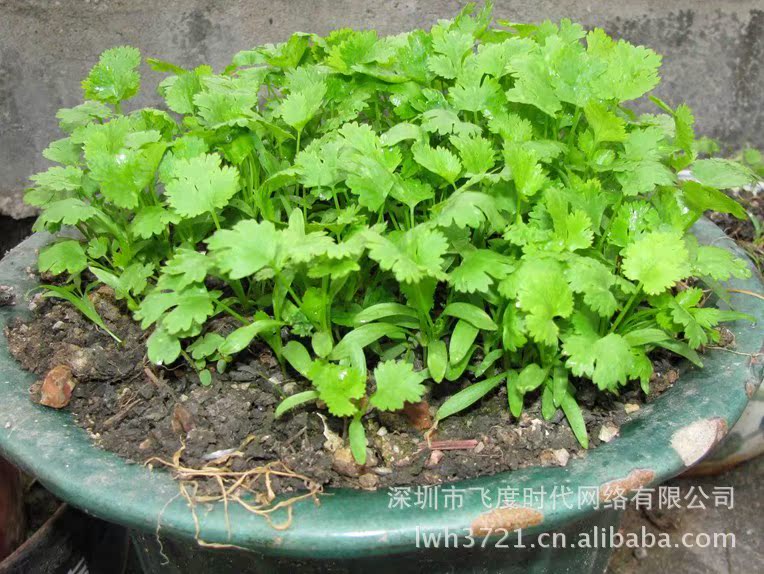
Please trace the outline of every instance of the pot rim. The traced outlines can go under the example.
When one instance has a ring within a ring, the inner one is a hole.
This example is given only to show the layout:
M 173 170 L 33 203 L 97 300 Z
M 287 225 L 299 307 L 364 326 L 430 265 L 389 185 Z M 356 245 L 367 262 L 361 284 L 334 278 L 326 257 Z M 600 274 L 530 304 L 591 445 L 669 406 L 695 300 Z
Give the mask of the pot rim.
M 762 366 L 758 360 L 764 337 L 764 300 L 740 293 L 730 293 L 733 307 L 756 318 L 754 324 L 738 321 L 727 326 L 736 337 L 736 351 L 710 350 L 703 355 L 704 369 L 689 368 L 674 386 L 644 408 L 620 430 L 620 436 L 561 467 L 533 467 L 434 487 L 428 492 L 438 494 L 439 507 L 388 508 L 393 500 L 389 491 L 366 492 L 346 489 L 326 491 L 318 505 L 307 499 L 296 504 L 291 528 L 276 531 L 266 520 L 234 504 L 228 510 L 231 528 L 229 533 L 223 502 L 197 511 L 199 526 L 198 536 L 192 514 L 170 474 L 125 462 L 116 455 L 97 448 L 84 430 L 76 426 L 67 412 L 52 411 L 29 401 L 27 389 L 35 380 L 10 357 L 4 336 L 0 345 L 0 454 L 37 478 L 58 497 L 102 519 L 149 532 L 218 545 L 228 545 L 265 554 L 295 558 L 334 559 L 399 553 L 414 549 L 418 530 L 461 533 L 523 529 L 527 535 L 555 530 L 609 506 L 619 505 L 619 491 L 628 494 L 641 487 L 653 487 L 693 466 L 714 448 L 744 411 L 750 391 L 762 382 Z M 34 264 L 36 250 L 51 240 L 49 235 L 37 233 L 11 251 L 0 264 L 0 284 L 13 286 L 17 293 L 26 293 L 37 284 L 27 269 Z M 701 244 L 720 246 L 746 259 L 753 272 L 750 280 L 730 280 L 725 286 L 745 291 L 764 292 L 761 277 L 743 251 L 712 222 L 700 220 L 692 229 Z M 531 489 L 542 498 L 536 504 L 497 509 L 497 494 Z M 18 306 L 0 309 L 0 323 L 3 327 L 12 317 L 29 312 Z M 567 489 L 579 496 L 582 488 L 589 493 L 587 500 L 564 504 L 558 500 Z M 488 490 L 492 505 L 484 504 L 483 488 Z M 409 491 L 411 503 L 422 490 L 414 488 Z M 452 500 L 453 508 L 443 509 L 444 500 Z M 273 517 L 277 525 L 286 516 Z

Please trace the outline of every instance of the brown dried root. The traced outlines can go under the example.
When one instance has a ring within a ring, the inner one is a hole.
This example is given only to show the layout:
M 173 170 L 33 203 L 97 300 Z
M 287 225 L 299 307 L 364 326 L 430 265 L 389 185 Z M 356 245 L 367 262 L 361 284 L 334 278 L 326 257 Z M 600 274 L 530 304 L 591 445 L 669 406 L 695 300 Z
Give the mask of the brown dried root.
M 249 436 L 239 450 L 228 454 L 200 468 L 193 468 L 182 465 L 180 461 L 185 445 L 183 444 L 170 461 L 155 457 L 146 461 L 146 465 L 159 464 L 172 470 L 174 476 L 179 484 L 179 493 L 187 502 L 194 520 L 196 541 L 203 547 L 224 549 L 237 547 L 232 545 L 209 543 L 200 538 L 200 525 L 196 510 L 197 504 L 223 503 L 227 531 L 230 539 L 231 533 L 229 505 L 235 503 L 252 513 L 266 519 L 271 527 L 280 531 L 289 529 L 293 520 L 293 504 L 311 497 L 317 505 L 323 487 L 309 478 L 291 471 L 283 462 L 276 461 L 245 471 L 234 471 L 225 465 L 232 459 L 243 456 L 242 451 L 253 438 Z M 275 502 L 276 496 L 272 487 L 273 476 L 301 480 L 308 492 L 285 500 Z M 220 490 L 220 494 L 210 495 L 198 495 L 200 479 L 215 479 Z M 274 523 L 273 514 L 285 509 L 287 516 L 283 523 Z

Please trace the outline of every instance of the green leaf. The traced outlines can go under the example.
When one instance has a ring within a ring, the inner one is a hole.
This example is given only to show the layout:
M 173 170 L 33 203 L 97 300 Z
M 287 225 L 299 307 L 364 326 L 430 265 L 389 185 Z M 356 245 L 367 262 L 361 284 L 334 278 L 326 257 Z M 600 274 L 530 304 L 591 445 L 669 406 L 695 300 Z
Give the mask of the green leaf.
M 356 314 L 353 320 L 355 325 L 361 325 L 374 322 L 383 319 L 396 316 L 405 316 L 414 318 L 418 317 L 417 311 L 411 307 L 397 303 L 380 303 L 366 308 Z
M 446 418 L 462 411 L 474 404 L 502 383 L 506 377 L 506 372 L 494 377 L 473 384 L 463 389 L 450 397 L 441 405 L 436 414 L 436 421 L 439 422 Z
M 630 279 L 641 283 L 644 290 L 647 294 L 653 295 L 661 293 L 689 275 L 691 271 L 687 248 L 681 234 L 675 231 L 655 231 L 643 235 L 623 250 L 623 274 Z
M 534 390 L 541 386 L 547 379 L 548 375 L 548 370 L 543 368 L 536 364 L 533 363 L 528 365 L 519 373 L 515 382 L 516 389 L 522 394 L 525 394 Z
M 727 250 L 719 247 L 711 246 L 699 246 L 695 254 L 695 260 L 692 264 L 692 273 L 701 276 L 707 276 L 717 281 L 725 281 L 732 277 L 743 278 L 747 278 L 751 276 L 751 271 L 744 260 L 735 256 Z
M 423 142 L 417 142 L 412 147 L 413 156 L 415 161 L 428 170 L 440 176 L 452 185 L 459 177 L 462 171 L 462 165 L 458 158 L 448 149 L 441 147 L 433 148 Z
M 374 372 L 377 388 L 370 398 L 370 403 L 378 409 L 386 411 L 396 411 L 402 409 L 405 403 L 419 403 L 426 390 L 422 383 L 427 375 L 426 371 L 415 372 L 412 364 L 401 361 L 388 361 L 378 365 Z
M 59 224 L 73 226 L 86 221 L 96 216 L 97 210 L 79 199 L 75 198 L 68 198 L 61 200 L 52 202 L 46 206 L 36 225 L 46 227 L 52 224 Z
M 367 449 L 368 443 L 364 427 L 362 421 L 362 413 L 359 412 L 352 420 L 348 428 L 348 438 L 352 453 L 357 464 L 362 465 L 366 465 L 367 455 Z
M 299 131 L 301 131 L 305 126 L 317 113 L 320 110 L 326 90 L 326 84 L 322 82 L 316 82 L 302 90 L 288 95 L 283 101 L 280 108 L 280 114 L 285 123 Z
M 140 86 L 140 76 L 137 69 L 141 62 L 140 52 L 135 47 L 123 46 L 107 50 L 100 55 L 99 62 L 90 72 L 88 76 L 82 83 L 85 98 L 116 105 L 123 101 L 131 98 L 137 94 Z
M 440 340 L 436 340 L 429 343 L 427 349 L 427 367 L 431 377 L 436 383 L 440 383 L 444 378 L 449 364 L 447 347 L 444 341 Z
M 86 255 L 82 246 L 78 241 L 70 240 L 66 240 L 57 243 L 44 249 L 40 253 L 38 263 L 38 267 L 41 272 L 47 272 L 57 275 L 66 272 L 72 275 L 78 274 L 87 268 L 88 264 Z
M 312 346 L 315 353 L 318 357 L 325 358 L 330 354 L 334 346 L 331 334 L 324 332 L 316 332 L 312 337 Z
M 493 167 L 495 162 L 495 152 L 490 141 L 480 136 L 463 134 L 465 135 L 455 135 L 451 137 L 451 141 L 458 151 L 465 169 L 468 174 L 477 175 L 490 171 Z
M 253 220 L 243 220 L 238 223 L 230 230 L 220 230 L 206 241 L 217 267 L 232 279 L 240 279 L 252 275 L 274 264 L 280 241 L 280 237 L 274 225 L 269 221 L 258 222 Z
M 149 360 L 154 364 L 159 365 L 169 365 L 175 362 L 181 354 L 181 346 L 178 338 L 166 332 L 163 328 L 158 327 L 149 338 L 147 343 Z
M 358 409 L 354 401 L 366 395 L 366 379 L 357 369 L 330 363 L 315 361 L 308 374 L 310 379 L 319 393 L 321 400 L 325 402 L 331 414 L 342 417 L 354 415 Z
M 255 321 L 249 325 L 239 328 L 225 338 L 225 342 L 219 346 L 219 352 L 225 356 L 233 356 L 245 349 L 250 345 L 254 338 L 263 333 L 271 332 L 278 329 L 282 324 L 281 322 L 269 319 L 265 319 Z
M 378 262 L 380 267 L 384 270 L 393 272 L 397 280 L 402 283 L 417 283 L 428 277 L 439 278 L 444 278 L 443 265 L 443 256 L 448 248 L 448 241 L 440 231 L 420 225 L 405 232 L 393 232 L 385 236 L 372 232 L 367 234 L 370 258 Z
M 182 218 L 160 206 L 148 206 L 143 208 L 137 213 L 130 226 L 131 233 L 136 237 L 143 239 L 148 239 L 161 234 L 172 225 L 179 223 Z
M 688 359 L 693 364 L 702 369 L 703 364 L 698 353 L 684 342 L 672 340 L 656 342 L 657 346 L 664 348 L 673 352 L 678 355 Z
M 506 385 L 509 409 L 512 415 L 517 418 L 521 416 L 524 406 L 524 398 L 518 387 L 518 377 L 516 372 L 512 371 L 508 373 L 507 372 Z
M 360 326 L 346 334 L 343 338 L 334 348 L 329 358 L 332 360 L 338 360 L 350 357 L 351 349 L 355 347 L 363 349 L 375 342 L 384 337 L 400 339 L 404 337 L 404 333 L 401 329 L 394 325 L 382 323 L 373 323 Z
M 519 193 L 526 198 L 534 196 L 544 186 L 547 181 L 546 176 L 537 158 L 536 154 L 521 146 L 513 145 L 507 147 L 504 152 L 505 160 L 510 169 L 512 178 Z
M 625 334 L 623 337 L 631 347 L 635 347 L 653 344 L 664 341 L 670 338 L 668 334 L 660 329 L 650 328 L 643 328 Z
M 705 186 L 693 181 L 685 181 L 682 185 L 682 189 L 683 197 L 688 206 L 700 214 L 708 210 L 731 214 L 741 220 L 746 220 L 748 216 L 742 205 L 727 195 L 723 192 L 713 188 Z
M 291 340 L 283 348 L 281 353 L 284 358 L 296 371 L 307 378 L 313 363 L 308 351 L 302 344 L 297 341 Z
M 442 312 L 443 315 L 457 318 L 465 321 L 478 329 L 492 331 L 496 331 L 498 327 L 491 318 L 484 310 L 469 303 L 457 302 L 447 305 Z
M 82 185 L 83 171 L 77 167 L 71 166 L 62 167 L 60 166 L 50 167 L 47 171 L 33 175 L 30 179 L 40 187 L 49 190 L 58 192 L 69 191 L 76 191 L 80 189 Z
M 545 385 L 542 394 L 542 404 L 541 409 L 542 415 L 547 421 L 552 419 L 557 410 L 557 406 L 554 403 L 553 392 L 549 385 Z
M 516 267 L 514 259 L 487 249 L 476 249 L 463 254 L 462 263 L 450 273 L 450 280 L 456 291 L 468 293 L 490 293 L 495 281 L 500 281 L 506 278 Z
M 221 167 L 221 158 L 216 154 L 207 154 L 188 159 L 176 159 L 173 164 L 172 178 L 166 187 L 166 193 L 169 203 L 177 214 L 185 218 L 190 218 L 221 209 L 225 207 L 238 190 L 239 184 L 239 174 L 235 167 L 225 166 Z
M 573 395 L 568 391 L 562 399 L 561 406 L 571 428 L 578 441 L 584 449 L 588 449 L 589 444 L 589 440 L 585 422 L 580 408 Z
M 71 304 L 89 320 L 102 329 L 114 339 L 117 343 L 122 344 L 121 339 L 109 329 L 92 302 L 87 293 L 81 296 L 74 293 L 74 286 L 65 287 L 54 285 L 46 285 L 44 284 L 39 286 L 44 289 L 43 296 L 47 298 L 51 297 L 63 299 Z
M 212 332 L 206 334 L 202 337 L 196 340 L 187 350 L 195 361 L 201 361 L 210 358 L 217 354 L 220 346 L 225 340 L 223 336 L 217 333 Z
M 312 391 L 306 391 L 289 396 L 279 404 L 274 413 L 274 417 L 278 419 L 286 413 L 302 405 L 319 399 L 319 395 L 318 391 L 310 390 Z
M 206 387 L 211 385 L 213 381 L 212 373 L 208 370 L 204 369 L 198 373 L 201 385 Z
M 625 121 L 610 110 L 608 109 L 606 105 L 592 100 L 586 105 L 584 109 L 587 120 L 594 133 L 596 142 L 623 142 L 626 138 Z
M 204 286 L 194 286 L 178 291 L 164 291 L 160 289 L 155 289 L 146 296 L 135 315 L 136 319 L 141 321 L 142 328 L 146 329 L 151 325 L 162 319 L 162 325 L 169 334 L 175 335 L 190 330 L 194 326 L 201 327 L 209 317 L 213 315 L 215 311 L 214 303 L 220 295 L 219 291 L 208 291 Z
M 458 364 L 469 354 L 476 339 L 479 333 L 479 329 L 466 320 L 460 319 L 456 324 L 452 332 L 449 345 L 449 349 L 450 365 L 454 365 Z
M 698 181 L 702 185 L 717 189 L 725 189 L 744 186 L 750 184 L 755 183 L 756 179 L 755 174 L 742 164 L 729 160 L 715 158 L 711 159 L 705 159 L 694 162 L 690 168 L 693 175 Z

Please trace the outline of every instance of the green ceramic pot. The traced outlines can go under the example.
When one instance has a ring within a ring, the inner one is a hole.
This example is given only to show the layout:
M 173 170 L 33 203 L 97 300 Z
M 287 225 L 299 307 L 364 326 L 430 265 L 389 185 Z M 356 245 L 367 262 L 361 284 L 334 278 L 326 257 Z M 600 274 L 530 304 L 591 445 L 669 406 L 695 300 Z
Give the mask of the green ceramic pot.
M 145 572 L 191 573 L 212 572 L 427 572 L 603 572 L 610 550 L 605 548 L 548 549 L 544 532 L 563 532 L 571 544 L 581 532 L 594 532 L 593 528 L 617 528 L 623 500 L 613 496 L 660 484 L 697 463 L 719 443 L 740 416 L 762 376 L 760 361 L 754 360 L 763 346 L 764 302 L 752 296 L 732 294 L 734 308 L 754 316 L 757 323 L 738 322 L 730 326 L 736 337 L 736 352 L 711 351 L 704 357 L 705 369 L 690 368 L 670 390 L 644 408 L 621 431 L 620 436 L 562 467 L 528 469 L 462 482 L 433 491 L 438 502 L 416 506 L 416 489 L 410 490 L 407 508 L 391 508 L 406 495 L 394 499 L 389 492 L 335 491 L 321 497 L 319 506 L 308 500 L 295 505 L 292 527 L 278 532 L 264 520 L 235 505 L 230 508 L 230 532 L 222 504 L 198 509 L 199 536 L 189 509 L 168 473 L 125 463 L 115 455 L 95 448 L 85 432 L 73 424 L 69 413 L 49 410 L 31 403 L 26 390 L 35 379 L 9 357 L 4 340 L 0 344 L 0 453 L 33 475 L 60 498 L 99 517 L 129 527 Z M 21 295 L 35 285 L 26 270 L 34 264 L 35 251 L 49 239 L 38 234 L 19 246 L 0 265 L 0 284 L 12 284 Z M 746 257 L 717 227 L 703 220 L 693 229 L 701 243 L 718 245 Z M 753 279 L 731 281 L 730 287 L 762 293 L 761 278 L 754 272 Z M 523 548 L 516 548 L 517 535 L 508 536 L 498 548 L 495 537 L 521 527 Z M 25 311 L 24 305 L 0 310 L 0 324 Z M 423 537 L 441 534 L 440 549 L 423 549 Z M 476 535 L 476 547 L 484 544 L 483 533 L 492 532 L 484 548 L 468 548 L 470 531 Z M 200 548 L 197 538 L 209 544 L 228 545 L 227 549 Z M 461 535 L 456 549 L 453 534 Z M 444 548 L 447 532 L 450 548 Z

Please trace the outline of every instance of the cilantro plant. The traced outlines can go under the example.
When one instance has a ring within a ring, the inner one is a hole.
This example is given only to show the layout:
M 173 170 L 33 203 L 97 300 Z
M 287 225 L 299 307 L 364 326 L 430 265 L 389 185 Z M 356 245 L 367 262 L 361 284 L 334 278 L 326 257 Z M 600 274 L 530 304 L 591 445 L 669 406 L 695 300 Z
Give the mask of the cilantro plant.
M 57 114 L 66 136 L 47 147 L 43 155 L 59 165 L 35 176 L 26 201 L 42 209 L 37 230 L 77 229 L 40 253 L 40 271 L 64 275 L 74 291 L 84 293 L 91 284 L 108 284 L 150 333 L 147 356 L 157 365 L 186 360 L 205 383 L 258 337 L 312 384 L 314 389 L 285 399 L 277 414 L 316 399 L 334 416 L 350 418 L 350 440 L 359 461 L 365 456 L 364 417 L 371 409 L 396 410 L 422 399 L 431 385 L 447 385 L 456 392 L 440 409 L 438 420 L 467 407 L 500 385 L 505 385 L 512 414 L 519 417 L 527 393 L 540 393 L 544 417 L 562 409 L 583 446 L 588 445 L 575 387 L 590 384 L 612 394 L 634 379 L 648 392 L 652 349 L 664 348 L 700 363 L 696 350 L 718 339 L 717 325 L 740 315 L 704 305 L 711 291 L 722 293 L 719 281 L 748 275 L 747 265 L 720 248 L 698 245 L 689 228 L 708 209 L 745 217 L 744 210 L 720 190 L 752 182 L 754 174 L 742 164 L 720 159 L 698 159 L 690 108 L 672 108 L 653 96 L 656 114 L 636 115 L 628 105 L 657 87 L 660 55 L 567 21 L 535 25 L 492 22 L 490 5 L 479 12 L 469 6 L 452 21 L 441 21 L 431 29 L 380 38 L 376 31 L 337 30 L 325 37 L 296 33 L 288 41 L 240 52 L 220 74 L 208 66 L 187 69 L 149 58 L 151 69 L 167 75 L 158 88 L 167 109 L 130 109 L 127 102 L 139 92 L 141 55 L 134 47 L 108 49 L 83 83 L 85 102 Z M 222 316 L 239 324 L 233 332 L 220 329 Z M 677 172 L 690 168 L 694 180 L 678 179 Z M 476 381 L 458 392 L 457 381 Z

